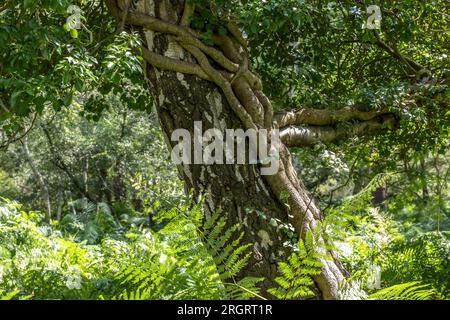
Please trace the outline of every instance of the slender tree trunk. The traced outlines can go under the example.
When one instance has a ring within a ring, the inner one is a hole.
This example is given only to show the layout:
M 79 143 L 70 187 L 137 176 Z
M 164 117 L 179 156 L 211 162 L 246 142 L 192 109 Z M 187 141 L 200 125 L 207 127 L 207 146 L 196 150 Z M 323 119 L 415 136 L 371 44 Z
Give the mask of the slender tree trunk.
M 427 184 L 426 173 L 426 160 L 425 156 L 422 156 L 420 159 L 420 170 L 422 186 L 422 196 L 425 201 L 429 199 L 430 197 L 429 189 Z
M 256 123 L 255 127 L 273 129 L 272 120 L 272 106 L 256 83 L 248 83 L 247 78 L 252 79 L 253 75 L 249 70 L 243 72 L 249 77 L 235 75 L 236 81 L 221 82 L 221 76 L 211 68 L 196 48 L 183 44 L 171 34 L 154 31 L 162 27 L 150 28 L 156 24 L 144 22 L 146 16 L 178 26 L 188 26 L 189 10 L 182 1 L 156 0 L 139 1 L 124 15 L 125 7 L 122 1 L 107 0 L 108 7 L 118 22 L 125 21 L 136 28 L 140 28 L 145 45 L 144 54 L 149 61 L 146 72 L 151 92 L 155 98 L 157 110 L 162 127 L 170 147 L 174 147 L 175 143 L 169 140 L 175 129 L 186 129 L 194 136 L 194 121 L 202 121 L 203 131 L 213 128 L 223 131 L 227 129 L 247 129 Z M 226 216 L 231 224 L 238 224 L 245 233 L 245 240 L 254 244 L 252 259 L 241 276 L 265 277 L 265 282 L 261 285 L 264 293 L 267 288 L 275 286 L 274 279 L 279 275 L 277 263 L 286 259 L 291 250 L 284 244 L 289 240 L 285 233 L 272 226 L 271 221 L 278 221 L 292 224 L 300 237 L 304 238 L 308 231 L 315 231 L 317 226 L 322 219 L 322 214 L 294 170 L 288 150 L 283 144 L 280 150 L 280 171 L 272 176 L 262 176 L 260 165 L 184 165 L 179 168 L 187 189 L 192 190 L 196 196 L 203 195 L 205 199 L 205 213 L 211 214 L 219 210 Z M 337 299 L 339 285 L 347 274 L 334 253 L 328 252 L 332 258 L 323 260 L 322 273 L 314 278 L 319 298 Z M 182 73 L 165 67 L 160 58 L 152 59 L 156 56 L 189 63 L 188 72 Z M 246 60 L 245 54 L 241 49 L 239 56 L 233 56 L 233 50 L 226 52 L 229 41 L 225 38 L 223 52 L 227 58 L 241 64 Z M 191 70 L 189 66 L 196 63 L 202 64 L 202 70 Z M 235 38 L 232 48 L 237 49 Z M 240 102 L 248 111 L 243 111 Z M 228 73 L 222 72 L 224 79 Z M 209 77 L 209 81 L 201 79 Z
M 29 149 L 28 144 L 28 138 L 25 136 L 22 140 L 22 144 L 25 157 L 29 165 L 33 172 L 36 177 L 41 189 L 42 196 L 46 206 L 46 222 L 50 222 L 52 216 L 51 203 L 50 195 L 48 186 L 44 178 L 36 166 L 34 162 L 33 157 Z
M 88 186 L 89 178 L 88 180 L 89 174 L 89 157 L 86 157 L 84 160 L 83 176 L 83 180 L 84 192 L 85 194 L 89 194 L 89 184 Z
M 71 191 L 65 191 L 65 195 L 67 196 L 67 202 L 71 210 L 73 215 L 77 215 L 77 212 L 75 208 L 73 199 Z
M 60 191 L 59 190 L 57 197 L 57 206 L 56 219 L 57 221 L 61 221 L 62 215 L 62 209 L 64 204 L 64 200 L 63 193 Z

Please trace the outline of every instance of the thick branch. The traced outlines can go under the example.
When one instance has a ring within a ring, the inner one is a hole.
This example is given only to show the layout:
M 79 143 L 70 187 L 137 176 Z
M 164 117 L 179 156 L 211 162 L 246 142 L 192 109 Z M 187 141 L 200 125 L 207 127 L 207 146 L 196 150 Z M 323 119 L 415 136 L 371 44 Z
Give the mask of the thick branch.
M 346 126 L 336 128 L 329 126 L 308 126 L 306 127 L 292 126 L 281 129 L 280 136 L 282 141 L 286 146 L 291 147 L 312 146 L 319 143 L 330 143 L 351 137 L 357 137 L 370 135 L 395 128 L 397 124 L 397 121 L 393 115 L 384 115 L 377 118 Z
M 318 109 L 301 109 L 277 112 L 274 116 L 274 122 L 281 128 L 293 125 L 301 125 L 330 126 L 340 122 L 352 120 L 368 121 L 382 114 L 388 113 L 388 108 L 383 108 L 380 110 L 362 111 L 355 107 L 345 107 L 337 111 Z

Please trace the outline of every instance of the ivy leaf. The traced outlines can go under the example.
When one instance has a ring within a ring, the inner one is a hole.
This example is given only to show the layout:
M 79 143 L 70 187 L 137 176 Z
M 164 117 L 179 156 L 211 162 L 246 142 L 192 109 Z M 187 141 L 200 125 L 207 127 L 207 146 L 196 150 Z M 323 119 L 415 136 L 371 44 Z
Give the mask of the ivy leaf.
M 70 106 L 70 105 L 72 102 L 72 98 L 73 98 L 72 94 L 69 94 L 65 96 L 63 100 L 64 107 L 65 106 Z
M 67 71 L 65 73 L 64 71 L 63 78 L 63 82 L 64 84 L 68 84 L 71 81 L 72 77 L 71 73 Z
M 74 37 L 75 39 L 78 38 L 78 31 L 76 29 L 72 29 L 71 28 L 70 33 L 73 39 Z

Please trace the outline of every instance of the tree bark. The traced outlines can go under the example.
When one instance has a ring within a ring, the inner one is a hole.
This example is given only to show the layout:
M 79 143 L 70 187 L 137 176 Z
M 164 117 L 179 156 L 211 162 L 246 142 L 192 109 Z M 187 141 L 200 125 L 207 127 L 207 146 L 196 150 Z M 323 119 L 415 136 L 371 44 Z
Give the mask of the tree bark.
M 148 63 L 146 73 L 162 127 L 171 148 L 175 143 L 169 140 L 175 129 L 187 129 L 193 137 L 195 121 L 201 121 L 204 131 L 213 128 L 221 130 L 230 129 L 266 128 L 272 130 L 275 125 L 272 121 L 272 106 L 263 93 L 257 79 L 251 71 L 251 66 L 244 66 L 248 62 L 241 38 L 235 29 L 230 29 L 233 39 L 223 37 L 221 46 L 209 47 L 197 41 L 189 27 L 189 17 L 193 12 L 192 8 L 185 8 L 184 1 L 156 0 L 140 0 L 127 11 L 123 1 L 107 0 L 106 4 L 120 26 L 123 21 L 140 31 L 145 44 L 143 54 Z M 261 166 L 252 164 L 240 165 L 209 165 L 197 164 L 180 166 L 179 171 L 187 190 L 192 190 L 195 197 L 203 195 L 206 215 L 219 211 L 226 215 L 230 224 L 238 224 L 245 233 L 245 241 L 254 244 L 251 261 L 240 276 L 253 276 L 266 278 L 261 288 L 264 294 L 268 288 L 275 286 L 274 279 L 279 275 L 277 263 L 285 260 L 290 253 L 290 249 L 285 244 L 289 239 L 285 234 L 270 224 L 271 219 L 292 224 L 302 240 L 308 231 L 314 232 L 324 217 L 295 171 L 287 148 L 283 144 L 280 149 L 280 171 L 272 176 L 261 176 Z M 335 253 L 328 252 L 332 259 L 322 259 L 322 273 L 314 278 L 319 299 L 337 299 L 338 287 L 347 275 Z M 259 218 L 257 213 L 263 213 L 267 218 Z M 322 244 L 326 240 L 319 238 Z

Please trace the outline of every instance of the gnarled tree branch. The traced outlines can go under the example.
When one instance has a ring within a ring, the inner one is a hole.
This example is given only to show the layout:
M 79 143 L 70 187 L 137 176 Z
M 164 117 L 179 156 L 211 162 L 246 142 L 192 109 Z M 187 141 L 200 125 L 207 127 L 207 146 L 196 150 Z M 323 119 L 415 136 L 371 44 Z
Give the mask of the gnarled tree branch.
M 331 110 L 317 109 L 311 109 L 309 108 L 277 112 L 274 116 L 274 121 L 279 128 L 281 128 L 293 125 L 302 125 L 329 126 L 341 122 L 352 120 L 366 121 L 374 118 L 378 116 L 389 112 L 387 107 L 384 107 L 378 110 L 366 111 L 362 111 L 355 107 L 346 107 L 335 111 Z
M 360 122 L 353 124 L 338 127 L 326 126 L 291 126 L 281 129 L 280 133 L 280 137 L 283 143 L 288 147 L 297 147 L 312 146 L 319 143 L 331 143 L 352 137 L 359 137 L 379 133 L 396 127 L 397 121 L 395 117 L 391 114 L 387 114 L 369 120 Z

